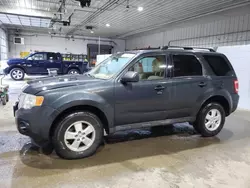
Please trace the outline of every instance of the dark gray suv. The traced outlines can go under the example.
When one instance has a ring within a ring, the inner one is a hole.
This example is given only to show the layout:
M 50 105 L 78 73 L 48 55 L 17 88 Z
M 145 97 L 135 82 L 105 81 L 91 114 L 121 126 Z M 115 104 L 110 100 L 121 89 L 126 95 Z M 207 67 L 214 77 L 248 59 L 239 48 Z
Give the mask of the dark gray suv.
M 166 47 L 162 50 L 140 51 L 134 51 L 114 54 L 85 75 L 71 75 L 55 77 L 49 77 L 30 81 L 24 87 L 19 99 L 14 108 L 17 128 L 21 134 L 28 135 L 37 144 L 51 152 L 53 148 L 60 157 L 67 159 L 76 159 L 86 157 L 94 154 L 98 147 L 102 143 L 104 134 L 111 134 L 115 132 L 129 129 L 171 124 L 182 122 L 188 122 L 193 125 L 196 131 L 205 137 L 215 136 L 220 132 L 224 125 L 226 117 L 236 110 L 239 98 L 237 77 L 228 59 L 223 54 L 217 53 L 211 49 L 195 49 L 188 47 Z

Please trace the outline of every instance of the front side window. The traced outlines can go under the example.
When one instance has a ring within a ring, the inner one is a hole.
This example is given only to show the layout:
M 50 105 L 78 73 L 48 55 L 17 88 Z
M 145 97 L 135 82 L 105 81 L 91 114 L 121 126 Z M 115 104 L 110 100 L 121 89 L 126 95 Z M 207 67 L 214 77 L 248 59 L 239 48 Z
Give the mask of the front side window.
M 88 73 L 90 76 L 101 79 L 109 79 L 113 77 L 115 75 L 122 71 L 125 66 L 136 54 L 130 53 L 124 53 L 120 54 L 115 54 L 111 56 L 99 64 Z
M 130 66 L 129 71 L 134 71 L 138 73 L 139 75 L 140 80 L 151 80 L 164 79 L 165 75 L 166 65 L 166 60 L 165 56 L 161 55 L 157 56 L 144 57 L 142 58 L 131 67 Z
M 44 54 L 40 54 L 38 53 L 33 55 L 29 57 L 28 56 L 28 60 L 45 60 Z
M 202 76 L 202 67 L 200 63 L 195 56 L 191 55 L 173 55 L 173 63 L 174 67 L 173 76 L 175 77 L 192 76 Z

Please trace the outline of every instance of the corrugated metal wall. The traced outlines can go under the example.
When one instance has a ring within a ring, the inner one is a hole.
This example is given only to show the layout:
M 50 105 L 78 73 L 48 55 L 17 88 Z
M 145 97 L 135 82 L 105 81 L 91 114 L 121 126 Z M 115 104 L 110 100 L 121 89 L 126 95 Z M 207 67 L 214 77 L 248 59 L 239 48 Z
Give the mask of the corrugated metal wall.
M 126 49 L 131 49 L 149 47 L 157 47 L 161 46 L 168 45 L 169 41 L 171 42 L 171 45 L 208 46 L 212 47 L 217 46 L 239 45 L 244 44 L 250 44 L 250 7 L 243 8 L 214 15 L 209 16 L 184 23 L 172 25 L 167 28 L 156 31 L 149 33 L 144 34 L 131 37 L 126 40 Z
M 2 29 L 0 27 L 0 60 L 2 60 L 7 59 L 8 49 L 8 43 L 7 36 L 6 32 Z

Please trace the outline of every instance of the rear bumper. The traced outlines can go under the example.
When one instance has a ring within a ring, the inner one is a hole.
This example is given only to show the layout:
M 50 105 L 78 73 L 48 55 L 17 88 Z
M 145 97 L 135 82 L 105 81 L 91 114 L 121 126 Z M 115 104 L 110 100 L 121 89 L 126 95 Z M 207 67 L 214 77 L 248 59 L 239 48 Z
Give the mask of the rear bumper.
M 232 103 L 231 112 L 229 113 L 231 113 L 235 112 L 238 106 L 239 101 L 239 97 L 240 98 L 238 94 L 236 94 L 232 96 Z

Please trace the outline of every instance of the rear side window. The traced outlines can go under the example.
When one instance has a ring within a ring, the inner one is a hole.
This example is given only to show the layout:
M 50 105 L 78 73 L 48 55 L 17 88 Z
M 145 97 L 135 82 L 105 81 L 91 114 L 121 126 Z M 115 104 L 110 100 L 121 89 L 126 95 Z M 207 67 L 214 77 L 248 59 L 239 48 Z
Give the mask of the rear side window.
M 227 62 L 223 57 L 219 56 L 203 55 L 205 56 L 203 56 L 208 63 L 211 68 L 216 76 L 230 76 L 234 73 L 232 69 Z
M 202 67 L 200 63 L 195 56 L 191 55 L 173 55 L 174 73 L 173 77 L 191 76 L 201 76 L 202 74 Z
M 58 59 L 56 54 L 54 53 L 47 53 L 47 60 L 57 60 Z

